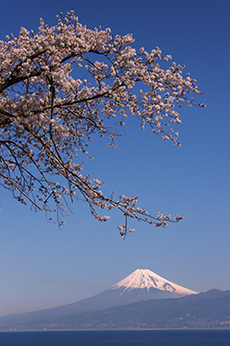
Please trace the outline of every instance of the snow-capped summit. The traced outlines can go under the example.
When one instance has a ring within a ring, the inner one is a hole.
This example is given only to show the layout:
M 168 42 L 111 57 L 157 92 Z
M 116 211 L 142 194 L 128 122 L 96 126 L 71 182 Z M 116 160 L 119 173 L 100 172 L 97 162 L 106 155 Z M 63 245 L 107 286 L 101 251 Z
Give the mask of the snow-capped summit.
M 119 282 L 108 289 L 107 291 L 120 289 L 121 294 L 133 290 L 145 289 L 148 293 L 151 289 L 167 292 L 171 292 L 180 295 L 187 295 L 199 293 L 186 288 L 185 288 L 165 279 L 153 272 L 147 269 L 137 269 L 132 273 L 128 276 Z

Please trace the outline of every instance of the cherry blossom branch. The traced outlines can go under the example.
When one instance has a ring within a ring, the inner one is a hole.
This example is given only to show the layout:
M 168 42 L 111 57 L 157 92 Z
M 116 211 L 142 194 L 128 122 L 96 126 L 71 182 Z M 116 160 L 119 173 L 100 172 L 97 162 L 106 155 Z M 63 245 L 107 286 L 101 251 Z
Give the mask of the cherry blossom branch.
M 110 139 L 109 146 L 116 147 L 115 141 L 119 133 L 118 128 L 125 125 L 125 119 L 131 115 L 139 118 L 142 130 L 147 124 L 155 134 L 180 146 L 175 128 L 181 121 L 179 111 L 182 105 L 205 107 L 203 103 L 195 103 L 193 96 L 202 94 L 198 89 L 196 80 L 183 72 L 184 67 L 170 62 L 171 56 L 163 57 L 161 50 L 157 47 L 149 53 L 142 47 L 138 52 L 133 46 L 133 37 L 129 34 L 122 36 L 113 36 L 110 29 L 89 29 L 78 22 L 77 18 L 71 10 L 65 17 L 58 16 L 58 25 L 50 27 L 41 19 L 37 35 L 22 27 L 18 38 L 8 37 L 6 42 L 0 42 L 0 185 L 12 191 L 19 190 L 20 196 L 15 196 L 22 204 L 27 199 L 37 208 L 48 213 L 55 210 L 59 226 L 63 223 L 62 216 L 68 208 L 68 197 L 72 202 L 74 197 L 84 200 L 88 205 L 93 216 L 100 221 L 107 221 L 109 217 L 98 212 L 116 208 L 124 217 L 124 223 L 118 227 L 121 237 L 134 230 L 128 230 L 128 218 L 164 227 L 169 222 L 178 222 L 182 217 L 163 216 L 160 212 L 155 216 L 137 206 L 137 197 L 133 198 L 121 194 L 117 201 L 113 196 L 105 196 L 102 191 L 103 184 L 99 179 L 83 174 L 82 155 L 92 160 L 88 145 L 96 135 L 100 137 L 106 136 Z

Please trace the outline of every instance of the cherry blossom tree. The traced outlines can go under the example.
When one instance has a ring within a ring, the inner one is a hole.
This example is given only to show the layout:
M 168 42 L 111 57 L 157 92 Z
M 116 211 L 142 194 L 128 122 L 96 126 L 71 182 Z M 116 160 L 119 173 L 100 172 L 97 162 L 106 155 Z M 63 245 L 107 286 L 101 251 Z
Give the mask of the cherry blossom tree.
M 98 179 L 85 174 L 79 157 L 83 155 L 88 158 L 92 158 L 88 150 L 88 146 L 95 136 L 108 137 L 108 146 L 116 147 L 115 140 L 120 126 L 124 126 L 126 117 L 135 115 L 140 121 L 141 127 L 150 126 L 153 133 L 180 146 L 172 126 L 181 122 L 178 111 L 182 104 L 193 105 L 192 94 L 201 94 L 194 79 L 188 74 L 184 75 L 182 66 L 170 61 L 172 56 L 163 57 L 160 48 L 153 49 L 149 54 L 143 47 L 138 52 L 132 46 L 134 40 L 131 34 L 113 36 L 109 28 L 89 29 L 78 22 L 73 10 L 64 17 L 61 13 L 56 26 L 50 27 L 41 19 L 37 34 L 22 27 L 18 38 L 6 36 L 6 43 L 0 40 L 0 186 L 12 192 L 14 197 L 24 205 L 29 201 L 35 209 L 43 210 L 47 213 L 55 210 L 59 226 L 63 223 L 63 215 L 68 205 L 68 200 L 81 199 L 88 203 L 92 215 L 101 222 L 111 218 L 99 210 L 109 211 L 114 207 L 124 215 L 124 224 L 118 227 L 122 237 L 128 232 L 127 219 L 130 217 L 160 226 L 166 225 L 168 221 L 177 222 L 181 217 L 164 216 L 160 213 L 154 216 L 136 205 L 138 199 L 122 195 L 116 199 L 113 194 L 107 197 L 101 190 L 103 183 Z

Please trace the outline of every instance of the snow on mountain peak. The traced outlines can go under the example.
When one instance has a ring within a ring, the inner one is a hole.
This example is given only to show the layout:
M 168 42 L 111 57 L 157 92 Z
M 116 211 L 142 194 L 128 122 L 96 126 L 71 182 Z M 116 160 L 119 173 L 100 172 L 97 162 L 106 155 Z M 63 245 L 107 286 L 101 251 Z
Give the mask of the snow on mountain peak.
M 177 293 L 177 294 L 184 295 L 196 294 L 197 292 L 191 290 L 178 285 L 165 279 L 153 272 L 148 269 L 137 269 L 132 273 L 128 276 L 116 284 L 112 286 L 109 290 L 123 289 L 123 293 L 125 291 L 130 291 L 134 289 L 147 289 L 148 292 L 150 288 L 157 289 L 161 291 Z

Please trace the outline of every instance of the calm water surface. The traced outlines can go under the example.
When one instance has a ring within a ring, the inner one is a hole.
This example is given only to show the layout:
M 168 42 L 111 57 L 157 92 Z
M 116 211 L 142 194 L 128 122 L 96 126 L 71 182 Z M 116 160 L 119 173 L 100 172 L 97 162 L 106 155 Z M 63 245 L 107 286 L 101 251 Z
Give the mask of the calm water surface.
M 4 332 L 0 333 L 0 346 L 73 346 L 90 345 L 94 346 L 117 345 L 121 346 L 123 345 L 131 346 L 135 345 L 172 346 L 230 346 L 230 330 L 155 330 L 153 331 L 61 331 L 39 332 Z

